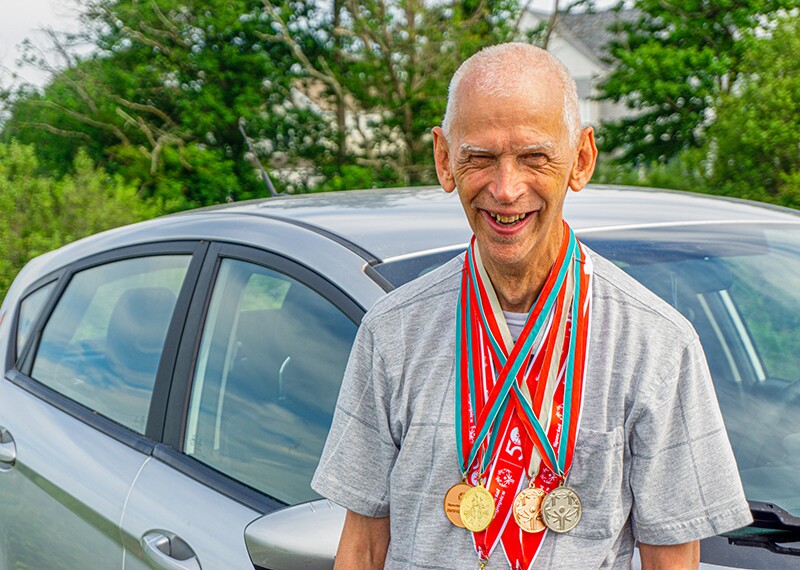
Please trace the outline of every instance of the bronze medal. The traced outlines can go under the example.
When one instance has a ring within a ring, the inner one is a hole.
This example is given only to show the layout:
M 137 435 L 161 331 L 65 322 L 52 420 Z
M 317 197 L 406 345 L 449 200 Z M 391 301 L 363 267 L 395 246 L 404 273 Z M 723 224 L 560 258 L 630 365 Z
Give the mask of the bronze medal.
M 466 491 L 463 495 L 459 509 L 461 519 L 465 528 L 473 532 L 480 532 L 486 529 L 492 521 L 495 511 L 495 503 L 494 499 L 487 489 L 481 484 Z
M 521 530 L 530 533 L 537 533 L 543 531 L 546 527 L 542 519 L 541 509 L 543 500 L 546 494 L 544 490 L 536 487 L 528 487 L 519 493 L 515 498 L 513 505 L 513 513 L 516 521 Z
M 445 514 L 449 521 L 454 525 L 461 528 L 465 528 L 460 512 L 460 507 L 464 494 L 473 487 L 463 481 L 449 488 L 444 499 L 444 508 Z
M 562 485 L 551 491 L 543 500 L 541 509 L 542 519 L 547 528 L 555 532 L 562 533 L 572 530 L 578 523 L 582 514 L 582 509 L 580 499 L 576 492 L 572 489 Z

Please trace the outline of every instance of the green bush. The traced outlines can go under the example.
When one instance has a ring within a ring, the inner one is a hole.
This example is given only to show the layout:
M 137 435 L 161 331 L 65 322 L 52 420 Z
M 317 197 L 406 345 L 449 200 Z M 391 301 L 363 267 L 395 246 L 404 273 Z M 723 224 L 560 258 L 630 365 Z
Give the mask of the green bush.
M 138 196 L 136 186 L 126 182 L 119 176 L 110 176 L 101 168 L 96 168 L 85 153 L 79 152 L 74 161 L 74 173 L 57 178 L 50 176 L 41 168 L 35 147 L 12 142 L 0 145 L 0 210 L 4 214 L 0 219 L 0 297 L 4 297 L 7 290 L 17 273 L 31 258 L 93 233 L 152 217 L 160 213 L 157 208 L 145 202 Z

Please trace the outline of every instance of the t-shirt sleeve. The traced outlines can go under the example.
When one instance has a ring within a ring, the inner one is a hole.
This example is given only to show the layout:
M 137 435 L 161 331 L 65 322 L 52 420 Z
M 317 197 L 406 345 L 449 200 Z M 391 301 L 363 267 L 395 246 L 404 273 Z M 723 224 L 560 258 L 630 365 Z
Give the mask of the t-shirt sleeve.
M 679 544 L 726 532 L 749 524 L 752 520 L 714 391 L 707 364 L 699 340 L 696 338 L 685 347 L 680 358 L 654 387 L 635 421 L 631 438 L 631 486 L 634 497 L 632 519 L 634 534 L 640 542 L 656 545 Z
M 398 444 L 393 439 L 390 427 L 390 412 L 391 390 L 387 380 L 386 363 L 375 345 L 374 337 L 367 324 L 362 323 L 353 345 L 334 414 L 331 428 L 311 486 L 317 493 L 350 510 L 366 516 L 384 517 L 389 515 L 389 476 L 399 450 Z

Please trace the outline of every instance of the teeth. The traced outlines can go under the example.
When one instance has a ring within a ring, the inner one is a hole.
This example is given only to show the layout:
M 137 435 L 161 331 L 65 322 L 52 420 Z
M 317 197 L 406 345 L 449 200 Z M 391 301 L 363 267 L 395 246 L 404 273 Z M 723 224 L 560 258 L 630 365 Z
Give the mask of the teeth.
M 526 213 L 509 216 L 501 215 L 502 214 L 491 213 L 492 217 L 499 222 L 503 224 L 511 224 L 515 223 L 520 220 L 524 219 L 526 217 Z

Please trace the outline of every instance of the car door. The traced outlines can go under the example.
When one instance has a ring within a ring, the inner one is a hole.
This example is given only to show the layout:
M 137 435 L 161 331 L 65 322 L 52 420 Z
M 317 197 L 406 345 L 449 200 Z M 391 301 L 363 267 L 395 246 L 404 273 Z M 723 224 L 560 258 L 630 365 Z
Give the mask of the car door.
M 327 435 L 346 362 L 363 311 L 340 290 L 309 269 L 278 255 L 233 245 L 212 245 L 186 325 L 172 385 L 163 441 L 143 467 L 133 487 L 121 522 L 126 551 L 125 568 L 247 569 L 255 567 L 245 537 L 245 528 L 263 515 L 320 498 L 308 487 Z M 338 537 L 342 522 L 334 516 L 325 525 Z
M 0 568 L 121 568 L 124 561 L 118 526 L 130 487 L 152 448 L 152 426 L 162 424 L 165 399 L 158 394 L 165 387 L 156 380 L 160 375 L 169 379 L 176 346 L 167 341 L 181 329 L 205 246 L 195 243 L 176 243 L 123 249 L 82 260 L 63 271 L 58 282 L 52 281 L 24 297 L 16 316 L 20 359 L 0 384 L 0 430 L 3 446 L 0 468 L 0 538 Z

